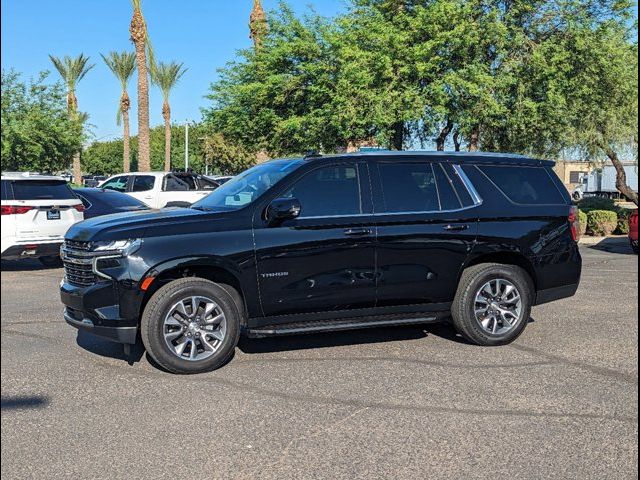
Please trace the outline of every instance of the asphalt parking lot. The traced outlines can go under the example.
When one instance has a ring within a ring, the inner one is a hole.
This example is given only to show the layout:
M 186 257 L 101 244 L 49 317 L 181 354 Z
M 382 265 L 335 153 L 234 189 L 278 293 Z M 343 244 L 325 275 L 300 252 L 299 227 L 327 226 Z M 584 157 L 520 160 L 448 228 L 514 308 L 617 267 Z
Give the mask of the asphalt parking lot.
M 596 247 L 583 247 L 584 270 L 581 288 L 574 298 L 534 308 L 532 322 L 513 346 L 484 349 L 464 343 L 448 325 L 378 329 L 334 334 L 242 341 L 233 361 L 219 371 L 197 376 L 174 376 L 157 370 L 139 349 L 129 365 L 120 346 L 75 331 L 62 320 L 57 288 L 61 275 L 60 269 L 42 269 L 37 262 L 3 262 L 1 286 L 2 479 L 34 478 L 388 478 L 638 478 L 638 262 L 624 240 L 610 240 Z

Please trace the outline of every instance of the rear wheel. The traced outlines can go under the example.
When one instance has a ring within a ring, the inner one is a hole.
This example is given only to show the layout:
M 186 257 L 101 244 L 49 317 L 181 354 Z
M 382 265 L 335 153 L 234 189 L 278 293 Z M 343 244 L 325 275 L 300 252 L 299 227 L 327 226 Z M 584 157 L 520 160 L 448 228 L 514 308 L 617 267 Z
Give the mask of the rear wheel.
M 145 308 L 141 322 L 141 335 L 144 345 L 151 356 L 160 366 L 173 373 L 187 374 L 200 373 L 213 370 L 223 365 L 231 356 L 238 342 L 240 331 L 241 308 L 238 301 L 239 295 L 232 287 L 198 278 L 188 278 L 174 281 L 160 288 L 152 297 Z
M 504 345 L 512 342 L 523 332 L 529 319 L 534 291 L 531 279 L 527 272 L 518 266 L 488 263 L 476 265 L 465 270 L 459 284 L 452 308 L 453 323 L 460 334 L 473 343 L 485 346 Z
M 63 266 L 63 263 L 60 257 L 61 256 L 54 255 L 56 256 L 47 256 L 39 257 L 40 264 L 41 262 L 45 267 L 52 268 L 59 268 Z
M 635 241 L 631 240 L 630 243 L 632 249 L 635 254 L 639 254 L 639 250 L 640 252 L 638 241 Z

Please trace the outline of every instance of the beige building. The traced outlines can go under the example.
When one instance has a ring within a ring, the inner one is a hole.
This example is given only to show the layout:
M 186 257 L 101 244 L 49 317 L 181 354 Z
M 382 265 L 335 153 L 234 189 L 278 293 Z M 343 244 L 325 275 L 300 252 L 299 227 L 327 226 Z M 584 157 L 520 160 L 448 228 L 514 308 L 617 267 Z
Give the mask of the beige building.
M 554 170 L 558 176 L 567 188 L 569 192 L 572 192 L 575 188 L 581 184 L 581 179 L 583 175 L 589 173 L 592 169 L 592 165 L 587 161 L 571 161 L 557 160 Z

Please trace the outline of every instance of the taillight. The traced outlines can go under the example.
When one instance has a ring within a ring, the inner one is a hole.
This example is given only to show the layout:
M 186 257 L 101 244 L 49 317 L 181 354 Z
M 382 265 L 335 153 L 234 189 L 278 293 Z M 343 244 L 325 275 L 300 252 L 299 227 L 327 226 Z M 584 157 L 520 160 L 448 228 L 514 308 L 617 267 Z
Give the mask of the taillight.
M 24 214 L 33 209 L 35 207 L 27 206 L 3 206 L 5 205 L 1 206 L 1 215 L 5 215 Z
M 84 212 L 86 210 L 86 206 L 85 208 L 84 204 L 78 204 L 73 206 L 78 212 Z
M 574 206 L 572 207 L 568 217 L 568 221 L 570 225 L 571 233 L 572 237 L 575 242 L 578 242 L 580 238 L 580 226 L 578 208 Z

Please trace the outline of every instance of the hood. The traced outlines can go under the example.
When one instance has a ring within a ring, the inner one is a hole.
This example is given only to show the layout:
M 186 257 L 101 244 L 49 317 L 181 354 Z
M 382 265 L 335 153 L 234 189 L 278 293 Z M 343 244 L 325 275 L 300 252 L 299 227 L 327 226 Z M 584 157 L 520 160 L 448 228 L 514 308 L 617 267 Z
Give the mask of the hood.
M 194 209 L 176 207 L 172 208 L 157 209 L 118 213 L 95 217 L 75 224 L 67 231 L 65 238 L 76 241 L 118 240 L 166 234 L 171 234 L 170 230 L 174 227 L 179 227 L 176 233 L 192 233 L 200 231 L 210 231 L 217 230 L 218 224 L 229 217 L 231 212 L 220 212 L 202 211 Z

